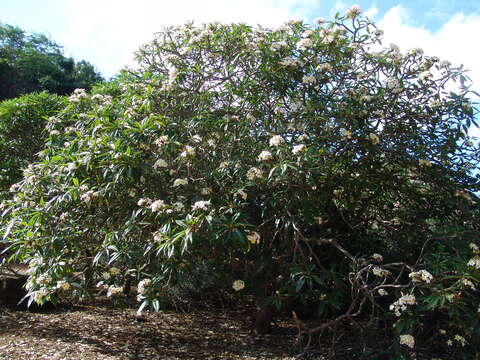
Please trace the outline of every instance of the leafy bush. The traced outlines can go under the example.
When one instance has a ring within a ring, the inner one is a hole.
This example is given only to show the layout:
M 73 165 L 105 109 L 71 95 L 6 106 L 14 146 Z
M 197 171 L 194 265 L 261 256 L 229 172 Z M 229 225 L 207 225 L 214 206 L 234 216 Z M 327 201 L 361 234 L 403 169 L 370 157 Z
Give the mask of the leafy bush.
M 113 86 L 90 94 L 78 89 L 70 98 L 70 104 L 48 123 L 48 144 L 19 186 L 14 200 L 3 204 L 12 219 L 3 231 L 17 259 L 30 263 L 29 295 L 38 303 L 67 295 L 84 296 L 96 284 L 111 297 L 120 296 L 128 281 L 136 282 L 140 307 L 161 308 L 162 294 L 185 268 L 203 262 L 213 266 L 221 280 L 239 294 L 252 294 L 259 306 L 258 330 L 268 330 L 272 306 L 285 307 L 294 299 L 316 308 L 317 314 L 329 320 L 312 329 L 296 318 L 300 332 L 307 337 L 362 315 L 394 324 L 400 336 L 398 343 L 407 349 L 438 326 L 473 341 L 478 325 L 476 294 L 480 267 L 478 256 L 467 251 L 477 251 L 478 182 L 472 170 L 478 166 L 479 154 L 467 132 L 475 114 L 463 70 L 415 49 L 403 55 L 397 47 L 379 48 L 381 32 L 351 9 L 347 16 L 312 28 L 301 22 L 290 22 L 278 29 L 253 28 L 242 24 L 208 24 L 199 28 L 189 25 L 166 29 L 138 51 L 139 70 L 124 71 Z
M 37 159 L 37 154 L 43 147 L 46 136 L 45 129 L 46 119 L 63 109 L 67 103 L 65 98 L 55 95 L 51 95 L 44 92 L 25 95 L 15 99 L 0 102 L 0 200 L 9 197 L 9 187 L 22 179 L 22 172 L 26 167 Z

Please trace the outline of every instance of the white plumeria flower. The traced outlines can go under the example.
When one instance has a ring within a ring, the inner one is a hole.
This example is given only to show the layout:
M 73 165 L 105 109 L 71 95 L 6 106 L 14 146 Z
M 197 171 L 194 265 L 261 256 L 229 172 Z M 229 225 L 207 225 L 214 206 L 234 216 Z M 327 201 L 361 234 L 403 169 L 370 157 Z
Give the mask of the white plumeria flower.
M 257 244 L 259 243 L 261 238 L 260 234 L 254 231 L 248 231 L 247 234 L 247 238 L 249 242 L 253 244 Z
M 285 141 L 281 136 L 277 135 L 276 135 L 271 138 L 270 137 L 269 144 L 270 146 L 277 147 L 281 145 L 281 144 L 285 142 Z
M 193 211 L 201 209 L 203 210 L 207 210 L 207 209 L 210 204 L 210 200 L 206 201 L 199 201 L 195 202 L 192 208 Z
M 475 291 L 476 289 L 476 288 L 473 282 L 467 279 L 462 279 L 462 283 L 465 287 L 469 287 L 471 289 Z
M 192 157 L 195 156 L 195 148 L 192 147 L 188 145 L 186 147 L 185 145 L 185 150 L 180 154 L 180 158 L 181 157 L 185 158 L 190 156 Z
M 163 135 L 156 139 L 155 144 L 160 147 L 168 143 L 169 139 L 167 135 Z
M 117 296 L 123 292 L 123 287 L 116 287 L 112 285 L 108 288 L 107 297 Z
M 270 151 L 264 150 L 259 154 L 258 159 L 262 161 L 267 161 L 272 159 L 272 155 Z
M 263 177 L 263 173 L 262 170 L 255 167 L 252 167 L 247 171 L 246 176 L 248 180 L 253 180 L 256 178 L 261 178 Z
M 306 146 L 304 144 L 300 144 L 298 145 L 297 145 L 292 148 L 292 152 L 294 155 L 305 152 L 306 150 Z
M 403 345 L 407 346 L 412 349 L 414 348 L 415 342 L 415 341 L 412 335 L 406 334 L 402 335 L 400 335 L 400 344 Z
M 193 137 L 192 135 L 192 140 L 197 143 L 203 142 L 202 141 L 202 137 L 199 135 L 194 135 Z
M 63 291 L 68 291 L 71 287 L 71 285 L 67 282 L 63 280 L 59 280 L 61 281 L 57 281 L 57 288 Z
M 420 270 L 416 272 L 411 272 L 409 275 L 413 282 L 424 282 L 428 284 L 432 282 L 433 277 L 428 271 L 424 270 Z
M 142 280 L 138 283 L 137 290 L 138 294 L 142 295 L 146 293 L 147 289 L 151 286 L 152 282 L 152 280 L 147 278 Z
M 121 270 L 115 267 L 111 267 L 108 271 L 110 274 L 115 276 L 116 275 L 120 274 L 121 271 L 119 271 Z
M 378 294 L 381 296 L 387 296 L 388 294 L 388 293 L 385 289 L 381 288 L 382 289 L 378 289 Z
M 457 334 L 454 336 L 454 340 L 460 343 L 463 347 L 465 346 L 467 342 L 465 338 L 462 336 Z
M 232 285 L 232 288 L 236 291 L 240 291 L 245 288 L 245 284 L 244 281 L 240 280 L 235 280 Z
M 480 257 L 476 256 L 468 261 L 467 265 L 471 267 L 473 267 L 477 270 L 480 270 Z
M 178 178 L 174 180 L 173 187 L 184 186 L 188 184 L 188 179 L 186 178 Z
M 298 49 L 300 49 L 304 50 L 310 48 L 313 44 L 312 40 L 308 38 L 303 38 L 305 39 L 301 39 L 296 45 Z
M 248 196 L 246 192 L 242 189 L 240 189 L 236 191 L 234 195 L 237 196 L 241 197 L 243 200 L 247 200 Z
M 155 213 L 158 212 L 159 212 L 164 209 L 167 205 L 166 204 L 163 200 L 155 200 L 151 205 L 151 211 Z
M 164 160 L 162 159 L 158 159 L 160 160 L 157 160 L 153 166 L 154 169 L 166 168 L 168 167 L 168 163 Z
M 147 206 L 151 204 L 153 202 L 150 199 L 142 198 L 138 200 L 137 205 L 140 206 Z
M 342 137 L 345 139 L 351 139 L 352 137 L 352 133 L 349 131 L 345 129 L 342 129 L 341 132 Z
M 378 262 L 382 262 L 383 260 L 383 256 L 380 254 L 376 253 L 375 252 L 372 256 L 373 259 Z
M 370 140 L 373 145 L 375 145 L 379 144 L 380 140 L 378 136 L 376 134 L 372 133 L 370 133 L 369 136 Z
M 360 6 L 358 5 L 354 5 L 350 7 L 346 13 L 346 17 L 352 19 L 356 17 L 362 13 L 362 10 Z
M 383 269 L 377 266 L 375 266 L 372 271 L 375 276 L 380 277 L 386 277 L 390 275 L 391 273 L 391 272 L 385 269 Z

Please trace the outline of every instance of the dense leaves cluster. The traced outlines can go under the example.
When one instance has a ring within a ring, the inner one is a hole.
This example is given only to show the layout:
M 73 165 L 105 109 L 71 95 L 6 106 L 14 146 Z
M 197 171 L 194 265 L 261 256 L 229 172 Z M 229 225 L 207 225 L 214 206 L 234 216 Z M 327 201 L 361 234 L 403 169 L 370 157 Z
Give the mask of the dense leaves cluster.
M 42 93 L 28 94 L 12 100 L 6 100 L 0 103 L 0 199 L 2 199 L 10 197 L 9 188 L 14 184 L 21 180 L 23 176 L 21 171 L 37 159 L 37 154 L 44 146 L 44 141 L 47 135 L 45 131 L 46 120 L 49 116 L 53 116 L 66 106 L 67 103 L 66 98 L 55 95 L 51 95 L 44 92 Z
M 90 63 L 84 60 L 76 62 L 71 58 L 65 57 L 60 46 L 42 34 L 29 34 L 20 28 L 0 23 L 0 100 L 13 98 L 23 94 L 44 90 L 57 94 L 64 95 L 71 92 L 76 88 L 80 87 L 88 89 L 96 83 L 103 80 L 101 76 Z
M 207 24 L 200 28 L 190 25 L 166 29 L 138 52 L 139 70 L 124 71 L 117 82 L 90 94 L 79 89 L 69 98 L 69 105 L 47 123 L 49 137 L 38 161 L 27 168 L 24 179 L 16 186 L 13 201 L 4 202 L 4 234 L 14 258 L 30 263 L 30 297 L 40 302 L 68 295 L 83 296 L 92 286 L 116 298 L 134 281 L 141 307 L 160 308 L 165 290 L 200 263 L 209 265 L 217 281 L 240 293 L 252 294 L 261 308 L 257 330 L 267 330 L 272 305 L 285 309 L 295 303 L 313 308 L 317 315 L 335 319 L 315 329 L 299 326 L 307 335 L 363 314 L 395 323 L 402 346 L 414 346 L 415 335 L 441 327 L 470 338 L 478 328 L 476 287 L 479 282 L 478 229 L 476 225 L 478 180 L 473 174 L 480 158 L 467 133 L 475 112 L 467 87 L 455 87 L 456 81 L 466 82 L 462 70 L 415 49 L 403 55 L 397 47 L 380 48 L 381 31 L 352 12 L 346 17 L 311 28 L 301 22 L 290 22 L 278 29 L 252 28 L 242 24 Z M 437 320 L 425 323 L 430 315 Z

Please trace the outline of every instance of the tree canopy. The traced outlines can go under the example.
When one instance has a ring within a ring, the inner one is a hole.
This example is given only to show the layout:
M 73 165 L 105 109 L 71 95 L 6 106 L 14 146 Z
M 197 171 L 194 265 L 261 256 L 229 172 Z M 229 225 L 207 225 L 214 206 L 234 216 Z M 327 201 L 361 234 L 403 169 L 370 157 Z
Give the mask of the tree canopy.
M 52 93 L 63 95 L 71 93 L 76 88 L 80 87 L 90 89 L 93 84 L 103 80 L 101 76 L 90 63 L 84 60 L 76 62 L 73 58 L 65 57 L 61 46 L 42 34 L 29 34 L 20 28 L 0 23 L 0 100 L 13 98 L 23 94 L 39 91 L 48 91 Z
M 351 8 L 346 16 L 313 27 L 295 20 L 277 29 L 254 28 L 241 24 L 168 27 L 138 51 L 139 70 L 124 71 L 116 82 L 90 93 L 77 88 L 64 110 L 48 120 L 48 138 L 37 162 L 28 165 L 24 179 L 12 187 L 13 200 L 4 201 L 4 236 L 14 259 L 30 263 L 30 298 L 38 302 L 103 293 L 118 299 L 133 281 L 140 309 L 160 309 L 170 287 L 204 268 L 211 269 L 205 282 L 215 282 L 218 291 L 252 295 L 260 309 L 256 325 L 259 332 L 268 331 L 273 308 L 286 309 L 296 301 L 329 321 L 310 329 L 295 315 L 301 335 L 308 336 L 363 315 L 393 325 L 402 346 L 410 348 L 433 328 L 446 328 L 474 342 L 480 329 L 476 291 L 480 278 L 477 217 L 479 181 L 474 172 L 480 161 L 479 149 L 473 147 L 468 132 L 476 113 L 462 69 L 415 49 L 404 55 L 396 46 L 380 48 L 381 31 Z M 433 313 L 432 323 L 421 322 Z

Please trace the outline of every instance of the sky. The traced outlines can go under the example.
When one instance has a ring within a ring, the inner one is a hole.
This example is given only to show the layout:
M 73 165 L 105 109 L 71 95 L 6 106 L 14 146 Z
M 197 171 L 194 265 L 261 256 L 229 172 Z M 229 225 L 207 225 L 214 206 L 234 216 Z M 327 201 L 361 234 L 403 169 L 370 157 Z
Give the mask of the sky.
M 252 25 L 277 26 L 291 19 L 301 19 L 310 23 L 319 16 L 331 20 L 336 12 L 344 13 L 346 9 L 355 4 L 360 5 L 366 15 L 385 31 L 384 44 L 396 43 L 403 51 L 416 46 L 423 48 L 426 54 L 450 61 L 456 65 L 464 64 L 467 69 L 476 89 L 480 89 L 480 49 L 475 40 L 480 32 L 480 0 L 355 0 L 208 0 L 81 0 L 0 0 L 0 22 L 21 27 L 28 31 L 43 33 L 64 47 L 65 55 L 73 57 L 77 60 L 85 59 L 91 63 L 108 79 L 126 65 L 133 63 L 133 54 L 141 45 L 152 39 L 152 35 L 166 25 L 181 24 L 192 21 L 198 24 L 209 21 L 244 22 Z

